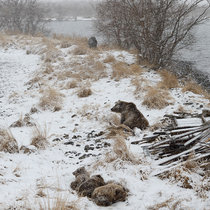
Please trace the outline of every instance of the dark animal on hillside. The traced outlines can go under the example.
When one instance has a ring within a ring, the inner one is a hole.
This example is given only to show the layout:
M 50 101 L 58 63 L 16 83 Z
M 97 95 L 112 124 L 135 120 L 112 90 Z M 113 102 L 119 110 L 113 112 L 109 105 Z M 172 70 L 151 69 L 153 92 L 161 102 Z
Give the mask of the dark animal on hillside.
M 137 109 L 135 104 L 130 102 L 121 101 L 117 101 L 114 107 L 112 108 L 111 109 L 112 112 L 121 113 L 121 124 L 123 124 L 127 126 L 132 129 L 136 127 L 141 129 L 141 130 L 145 129 L 149 126 L 149 122 L 148 121 L 141 112 Z
M 119 201 L 125 201 L 127 196 L 127 191 L 125 188 L 118 184 L 112 183 L 96 188 L 93 192 L 92 197 L 92 199 L 97 205 L 102 206 L 109 206 Z
M 79 188 L 81 184 L 90 178 L 90 176 L 88 172 L 86 171 L 85 167 L 82 167 L 78 168 L 75 172 L 74 170 L 73 174 L 75 177 L 75 181 L 73 181 L 70 185 L 70 187 L 74 190 L 78 191 Z
M 88 44 L 90 48 L 96 48 L 97 46 L 97 41 L 95 37 L 91 37 L 90 39 L 89 37 Z
M 104 179 L 99 175 L 93 175 L 95 176 L 90 176 L 92 177 L 88 179 L 79 186 L 78 193 L 81 196 L 86 196 L 90 198 L 91 198 L 92 194 L 95 189 L 95 188 L 105 185 Z

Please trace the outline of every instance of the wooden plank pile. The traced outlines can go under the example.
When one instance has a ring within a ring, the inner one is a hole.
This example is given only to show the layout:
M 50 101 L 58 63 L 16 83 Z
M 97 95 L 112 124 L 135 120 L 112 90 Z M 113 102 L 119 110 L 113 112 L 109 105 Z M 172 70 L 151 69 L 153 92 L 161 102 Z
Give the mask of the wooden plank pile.
M 181 165 L 190 159 L 190 160 L 194 161 L 198 161 L 205 160 L 205 164 L 209 162 L 210 158 L 210 114 L 204 114 L 207 112 L 203 111 L 203 114 L 200 115 L 184 113 L 174 113 L 174 115 L 168 115 L 167 117 L 171 118 L 172 123 L 163 130 L 161 131 L 155 132 L 153 136 L 156 141 L 155 141 L 147 147 L 147 152 L 153 155 L 157 160 L 158 167 L 162 169 L 154 175 L 160 174 L 171 169 Z

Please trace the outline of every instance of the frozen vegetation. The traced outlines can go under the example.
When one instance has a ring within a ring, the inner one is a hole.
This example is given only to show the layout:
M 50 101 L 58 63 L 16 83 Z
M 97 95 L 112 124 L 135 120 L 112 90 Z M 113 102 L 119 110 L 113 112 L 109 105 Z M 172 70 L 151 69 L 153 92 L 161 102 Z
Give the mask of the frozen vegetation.
M 73 171 L 80 167 L 84 166 L 91 175 L 99 174 L 103 177 L 105 182 L 114 181 L 128 189 L 128 194 L 125 202 L 118 202 L 107 208 L 110 209 L 132 210 L 137 209 L 180 209 L 201 210 L 208 209 L 210 205 L 209 172 L 200 166 L 198 161 L 190 165 L 182 165 L 168 172 L 163 176 L 155 176 L 160 169 L 155 157 L 144 152 L 142 145 L 130 143 L 137 141 L 141 141 L 143 137 L 151 135 L 154 131 L 165 126 L 164 115 L 171 114 L 176 111 L 201 114 L 202 109 L 210 109 L 209 95 L 193 82 L 180 80 L 170 73 L 165 71 L 153 71 L 149 65 L 145 64 L 137 65 L 135 52 L 100 46 L 95 49 L 89 49 L 86 39 L 59 36 L 51 38 L 1 34 L 0 39 L 1 46 L 0 55 L 0 166 L 0 209 L 105 209 L 105 207 L 100 207 L 86 197 L 81 197 L 69 186 L 74 180 Z M 133 132 L 120 127 L 120 115 L 110 111 L 117 100 L 133 102 L 149 122 L 150 126 L 144 130 L 135 128 Z

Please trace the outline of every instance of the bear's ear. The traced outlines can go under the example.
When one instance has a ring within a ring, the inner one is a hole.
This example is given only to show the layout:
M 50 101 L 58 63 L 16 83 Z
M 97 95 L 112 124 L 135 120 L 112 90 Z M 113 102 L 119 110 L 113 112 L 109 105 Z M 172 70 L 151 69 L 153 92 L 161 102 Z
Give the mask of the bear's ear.
M 115 104 L 119 104 L 123 101 L 119 100 L 115 102 Z
M 135 110 L 136 109 L 136 105 L 133 103 L 128 103 L 128 108 L 131 110 Z

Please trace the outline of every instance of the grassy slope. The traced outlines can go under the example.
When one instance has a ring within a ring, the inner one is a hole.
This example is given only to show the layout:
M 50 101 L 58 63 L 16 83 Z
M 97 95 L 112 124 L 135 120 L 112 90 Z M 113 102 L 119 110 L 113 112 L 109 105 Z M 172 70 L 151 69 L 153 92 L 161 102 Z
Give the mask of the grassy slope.
M 150 175 L 154 170 L 158 170 L 156 163 L 151 157 L 145 156 L 140 145 L 131 145 L 130 142 L 139 140 L 161 126 L 160 120 L 166 114 L 170 114 L 175 111 L 202 112 L 200 107 L 209 108 L 209 96 L 194 84 L 189 83 L 184 86 L 179 83 L 175 77 L 166 71 L 156 72 L 150 70 L 148 66 L 140 66 L 136 64 L 136 56 L 130 52 L 100 46 L 96 49 L 87 49 L 87 40 L 78 38 L 62 37 L 55 37 L 51 39 L 44 37 L 32 37 L 20 35 L 14 36 L 1 35 L 2 58 L 8 58 L 8 62 L 14 66 L 6 66 L 4 77 L 8 78 L 7 86 L 3 86 L 4 93 L 1 105 L 4 111 L 1 116 L 0 123 L 2 129 L 6 129 L 19 119 L 21 126 L 10 128 L 11 133 L 18 143 L 19 149 L 22 145 L 31 148 L 32 153 L 24 154 L 22 150 L 19 154 L 0 153 L 1 176 L 0 189 L 5 192 L 0 198 L 0 203 L 5 209 L 11 206 L 22 209 L 29 207 L 36 209 L 40 206 L 44 209 L 51 209 L 57 204 L 65 206 L 70 205 L 76 209 L 98 209 L 98 207 L 86 198 L 78 198 L 74 191 L 69 188 L 69 184 L 74 180 L 72 172 L 80 166 L 85 166 L 91 174 L 100 174 L 104 177 L 105 181 L 114 180 L 126 186 L 130 191 L 127 202 L 115 204 L 113 208 L 129 209 L 158 209 L 162 207 L 175 209 L 179 207 L 193 209 L 205 209 L 208 205 L 209 192 L 206 187 L 208 177 L 199 175 L 198 171 L 202 171 L 199 167 L 189 171 L 184 166 L 172 172 L 164 180 Z M 111 108 L 117 100 L 133 101 L 149 121 L 151 127 L 145 131 L 135 130 L 135 137 L 117 129 L 113 125 L 119 126 L 119 115 L 110 112 Z M 95 148 L 85 153 L 84 147 L 88 145 Z M 186 179 L 193 189 L 185 189 Z M 37 125 L 32 127 L 26 126 L 29 121 Z M 8 73 L 12 68 L 20 70 Z M 27 122 L 25 116 L 30 116 Z M 96 136 L 102 131 L 102 136 Z

